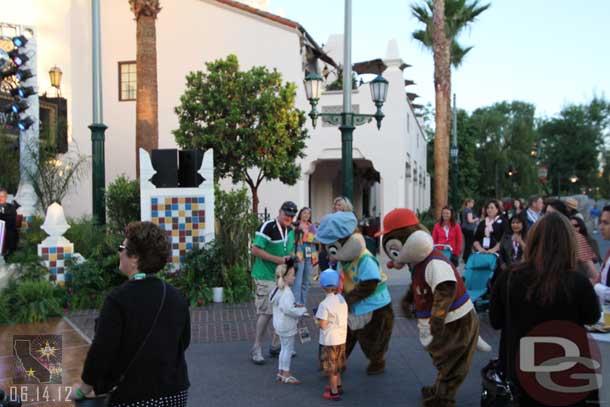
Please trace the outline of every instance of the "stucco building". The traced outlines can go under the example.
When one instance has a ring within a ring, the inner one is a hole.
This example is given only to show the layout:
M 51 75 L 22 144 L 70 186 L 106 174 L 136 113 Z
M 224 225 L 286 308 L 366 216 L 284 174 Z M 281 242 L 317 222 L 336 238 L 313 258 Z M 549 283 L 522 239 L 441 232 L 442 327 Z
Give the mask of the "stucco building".
M 226 57 L 230 53 L 237 54 L 242 69 L 263 65 L 282 73 L 283 79 L 297 84 L 296 106 L 309 113 L 310 107 L 305 95 L 303 79 L 307 71 L 341 63 L 342 50 L 340 36 L 329 39 L 326 49 L 322 49 L 299 23 L 229 0 L 183 0 L 163 2 L 157 24 L 159 126 L 159 148 L 175 148 L 172 132 L 179 125 L 174 111 L 185 88 L 185 77 L 190 71 L 203 69 L 205 62 Z M 423 209 L 429 207 L 430 185 L 427 169 L 424 133 L 405 90 L 404 65 L 395 42 L 380 45 L 380 55 L 386 68 L 382 74 L 390 83 L 387 101 L 383 108 L 386 116 L 379 132 L 373 122 L 357 128 L 354 133 L 353 152 L 355 170 L 354 201 L 357 215 L 380 215 L 396 207 Z M 47 72 L 55 64 L 63 70 L 62 94 L 67 100 L 68 137 L 69 147 L 87 155 L 91 155 L 90 126 L 92 119 L 91 0 L 0 0 L 2 22 L 33 26 L 37 36 L 39 94 L 50 88 Z M 108 127 L 106 134 L 106 183 L 122 173 L 135 178 L 135 81 L 136 23 L 126 0 L 103 0 L 101 4 L 103 106 L 103 121 Z M 338 128 L 319 124 L 314 130 L 308 120 L 309 139 L 301 166 L 303 174 L 295 186 L 289 186 L 276 182 L 266 182 L 259 188 L 260 210 L 267 208 L 273 215 L 283 200 L 292 199 L 299 205 L 312 206 L 316 220 L 330 210 L 332 198 L 340 194 L 340 165 L 341 141 Z M 91 213 L 91 183 L 89 175 L 64 202 L 67 216 L 78 216 Z M 374 113 L 368 85 L 364 84 L 354 91 L 352 102 L 356 112 Z M 319 104 L 320 111 L 329 111 L 342 105 L 341 91 L 324 92 Z

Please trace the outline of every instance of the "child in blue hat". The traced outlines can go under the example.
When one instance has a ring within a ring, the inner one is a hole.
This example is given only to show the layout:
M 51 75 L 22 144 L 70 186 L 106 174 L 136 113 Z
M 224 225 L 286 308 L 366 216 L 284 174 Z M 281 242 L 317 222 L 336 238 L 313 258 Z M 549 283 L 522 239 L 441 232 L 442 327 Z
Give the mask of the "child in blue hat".
M 348 306 L 342 295 L 337 293 L 339 284 L 339 273 L 335 270 L 329 268 L 321 273 L 319 278 L 320 284 L 326 295 L 325 299 L 320 303 L 315 315 L 320 328 L 319 342 L 320 346 L 319 356 L 321 369 L 329 378 L 329 384 L 322 395 L 325 399 L 336 401 L 341 400 L 342 388 L 341 373 L 345 370 L 346 358 L 346 345 L 348 314 Z

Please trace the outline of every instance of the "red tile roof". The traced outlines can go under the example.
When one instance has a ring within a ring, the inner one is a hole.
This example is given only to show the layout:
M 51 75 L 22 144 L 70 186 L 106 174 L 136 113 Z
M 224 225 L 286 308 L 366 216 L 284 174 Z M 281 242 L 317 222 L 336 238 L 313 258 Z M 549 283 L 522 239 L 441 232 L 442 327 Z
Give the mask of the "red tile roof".
M 299 29 L 301 27 L 299 23 L 293 21 L 279 16 L 262 10 L 258 9 L 237 1 L 229 0 L 215 0 L 216 2 L 232 7 L 251 13 L 276 22 L 290 27 L 295 29 Z

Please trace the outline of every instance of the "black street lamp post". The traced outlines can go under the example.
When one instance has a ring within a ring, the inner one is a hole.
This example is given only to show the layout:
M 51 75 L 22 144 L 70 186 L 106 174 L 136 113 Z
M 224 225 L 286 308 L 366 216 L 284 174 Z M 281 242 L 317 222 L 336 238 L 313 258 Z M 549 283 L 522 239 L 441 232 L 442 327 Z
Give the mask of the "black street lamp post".
M 372 99 L 377 109 L 376 114 L 358 114 L 352 112 L 351 96 L 352 92 L 351 36 L 351 0 L 345 0 L 345 23 L 344 46 L 343 81 L 343 111 L 339 113 L 322 113 L 315 110 L 320 98 L 323 77 L 316 73 L 308 73 L 304 80 L 306 95 L 312 107 L 309 117 L 311 118 L 313 127 L 315 128 L 318 116 L 330 124 L 338 125 L 341 132 L 342 148 L 342 194 L 353 202 L 353 173 L 352 150 L 353 132 L 356 126 L 368 123 L 375 117 L 379 130 L 381 126 L 381 122 L 384 117 L 381 108 L 386 101 L 389 82 L 379 74 L 370 84 Z

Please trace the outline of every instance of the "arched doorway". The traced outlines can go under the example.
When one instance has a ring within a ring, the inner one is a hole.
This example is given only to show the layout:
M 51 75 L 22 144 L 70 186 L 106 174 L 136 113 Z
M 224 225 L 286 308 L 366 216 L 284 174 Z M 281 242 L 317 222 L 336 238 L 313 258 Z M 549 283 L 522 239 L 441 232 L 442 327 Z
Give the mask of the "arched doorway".
M 318 221 L 326 214 L 332 212 L 332 203 L 335 197 L 342 195 L 341 165 L 341 159 L 319 159 L 312 163 L 313 170 L 309 175 L 309 205 L 312 209 L 314 216 L 314 221 Z M 378 217 L 380 213 L 380 175 L 370 160 L 356 158 L 353 162 L 354 186 L 354 211 L 359 220 Z

